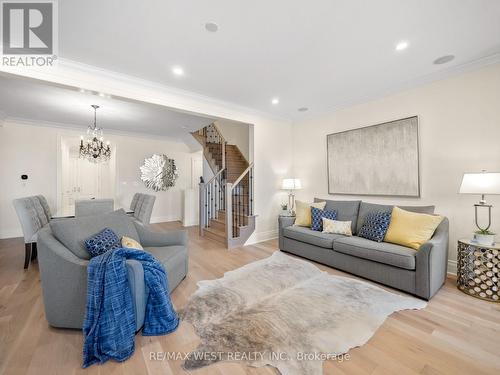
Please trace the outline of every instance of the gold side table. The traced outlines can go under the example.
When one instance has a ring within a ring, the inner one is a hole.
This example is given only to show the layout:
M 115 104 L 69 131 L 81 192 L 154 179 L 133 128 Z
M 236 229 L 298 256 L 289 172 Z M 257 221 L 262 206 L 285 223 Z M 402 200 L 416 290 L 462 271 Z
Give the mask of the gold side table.
M 459 290 L 474 297 L 494 302 L 500 302 L 500 244 L 497 243 L 492 246 L 485 246 L 469 240 L 463 239 L 458 241 L 457 262 L 457 286 Z

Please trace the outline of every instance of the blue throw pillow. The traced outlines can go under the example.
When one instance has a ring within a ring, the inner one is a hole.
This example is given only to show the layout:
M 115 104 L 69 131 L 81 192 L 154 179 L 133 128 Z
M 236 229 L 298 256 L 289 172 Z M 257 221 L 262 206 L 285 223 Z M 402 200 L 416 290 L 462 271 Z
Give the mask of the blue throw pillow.
M 326 219 L 336 220 L 337 216 L 337 212 L 335 211 L 323 210 L 313 207 L 311 207 L 311 229 L 315 231 L 322 231 L 323 227 L 322 222 L 322 218 L 328 218 Z
M 358 236 L 374 241 L 378 242 L 382 242 L 388 229 L 391 218 L 391 212 L 385 212 L 382 211 L 378 212 L 371 212 L 367 215 L 359 232 Z
M 121 247 L 120 240 L 116 234 L 109 228 L 105 228 L 105 229 L 89 238 L 85 241 L 85 245 L 91 257 L 95 257 L 101 255 L 110 250 L 115 249 Z

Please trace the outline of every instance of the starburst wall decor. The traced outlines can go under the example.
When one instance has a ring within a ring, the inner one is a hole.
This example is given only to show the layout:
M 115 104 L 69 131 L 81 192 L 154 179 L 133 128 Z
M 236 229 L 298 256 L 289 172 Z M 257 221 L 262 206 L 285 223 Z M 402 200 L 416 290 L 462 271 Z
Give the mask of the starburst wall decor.
M 164 191 L 175 185 L 175 182 L 179 175 L 174 159 L 169 158 L 163 154 L 155 154 L 150 158 L 146 158 L 143 166 L 140 167 L 141 173 L 141 179 L 144 183 L 146 187 L 153 189 L 155 191 Z

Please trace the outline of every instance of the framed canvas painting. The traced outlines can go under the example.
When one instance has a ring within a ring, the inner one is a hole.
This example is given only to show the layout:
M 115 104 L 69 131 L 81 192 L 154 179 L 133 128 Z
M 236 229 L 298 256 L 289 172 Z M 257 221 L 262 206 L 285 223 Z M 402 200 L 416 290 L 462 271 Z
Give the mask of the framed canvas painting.
M 415 116 L 380 124 L 327 135 L 328 188 L 329 194 L 395 196 L 420 197 L 419 160 L 418 127 L 418 117 Z

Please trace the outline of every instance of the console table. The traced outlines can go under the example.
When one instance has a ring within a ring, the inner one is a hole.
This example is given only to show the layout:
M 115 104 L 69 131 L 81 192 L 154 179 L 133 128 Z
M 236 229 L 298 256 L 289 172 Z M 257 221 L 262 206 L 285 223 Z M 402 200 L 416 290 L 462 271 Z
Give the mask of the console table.
M 500 244 L 495 244 L 491 246 L 482 245 L 469 240 L 464 239 L 458 241 L 457 256 L 457 286 L 459 290 L 474 297 L 495 302 L 500 302 Z

